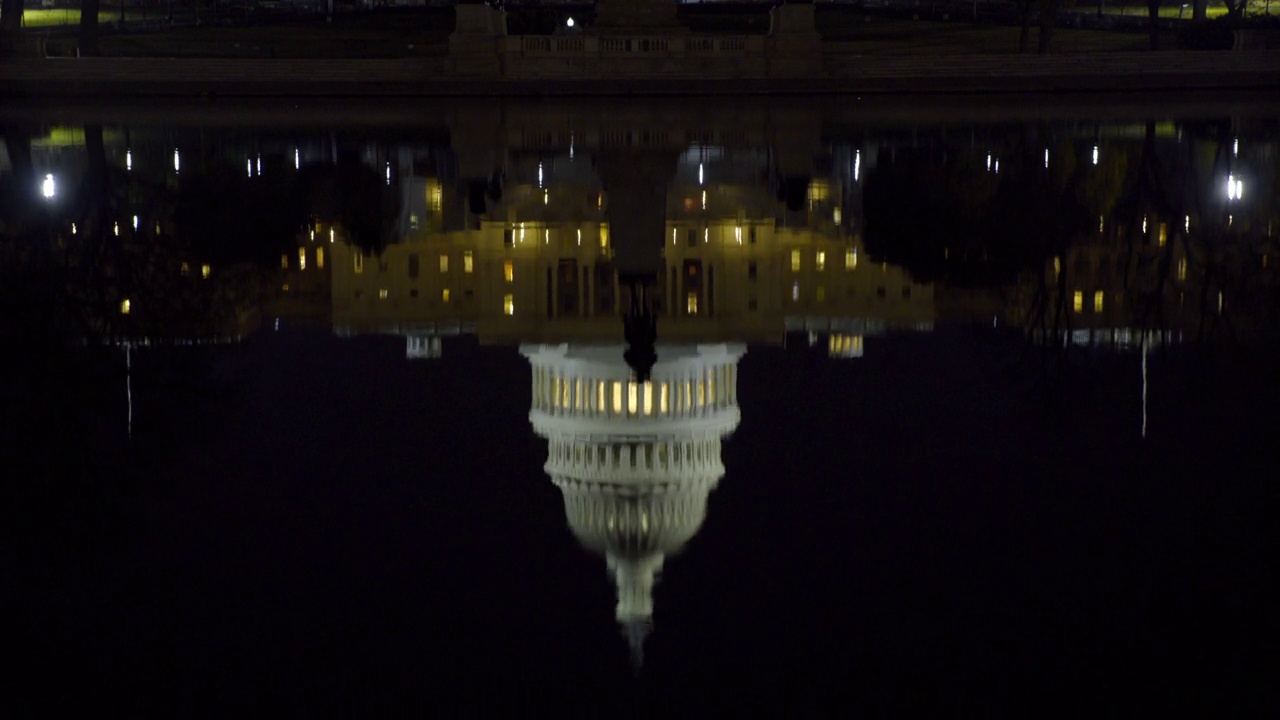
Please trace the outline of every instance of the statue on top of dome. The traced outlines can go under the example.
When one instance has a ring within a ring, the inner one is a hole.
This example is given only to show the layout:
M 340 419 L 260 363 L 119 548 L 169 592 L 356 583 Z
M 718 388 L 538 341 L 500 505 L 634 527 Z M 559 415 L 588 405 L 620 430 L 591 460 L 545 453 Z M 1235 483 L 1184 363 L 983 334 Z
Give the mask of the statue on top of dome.
M 653 279 L 643 276 L 627 276 L 622 278 L 623 283 L 629 288 L 630 300 L 627 313 L 624 317 L 624 334 L 628 348 L 624 353 L 624 358 L 631 369 L 635 372 L 637 381 L 641 383 L 649 382 L 652 370 L 658 358 L 655 348 L 657 336 L 656 315 L 653 310 L 648 291 Z

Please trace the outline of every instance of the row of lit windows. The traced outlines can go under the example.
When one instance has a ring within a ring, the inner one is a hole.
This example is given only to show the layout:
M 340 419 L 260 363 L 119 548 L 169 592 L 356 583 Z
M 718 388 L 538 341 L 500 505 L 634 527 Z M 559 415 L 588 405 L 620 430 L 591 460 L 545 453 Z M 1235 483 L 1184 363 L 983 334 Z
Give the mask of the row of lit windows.
M 503 313 L 509 316 L 513 316 L 515 311 L 514 298 L 513 294 L 505 294 L 503 297 Z M 442 288 L 440 297 L 442 302 L 448 304 L 451 300 L 451 293 L 449 288 Z M 381 287 L 378 291 L 378 299 L 385 300 L 390 298 L 390 289 Z M 419 292 L 415 289 L 410 291 L 410 297 L 417 298 Z M 356 297 L 361 297 L 361 292 L 357 290 Z M 286 284 L 285 288 L 287 291 L 288 287 Z
M 468 274 L 474 273 L 474 256 L 472 251 L 465 251 L 463 255 L 463 273 Z M 514 282 L 514 265 L 513 260 L 504 260 L 503 267 L 504 280 L 508 283 Z M 419 274 L 419 266 L 417 254 L 410 254 L 409 259 L 409 277 L 416 278 Z M 353 256 L 353 270 L 355 274 L 362 274 L 364 267 L 364 256 L 356 252 Z M 449 273 L 449 255 L 442 253 L 439 257 L 439 269 L 441 273 Z M 317 248 L 317 266 L 323 268 L 323 248 Z M 305 269 L 306 260 L 305 255 L 305 249 L 300 248 L 299 255 L 301 269 Z M 287 268 L 289 259 L 285 255 L 282 259 L 282 266 Z M 386 264 L 384 260 L 380 266 L 381 271 L 386 269 Z
M 1077 290 L 1073 294 L 1073 310 L 1077 313 L 1083 312 L 1084 306 L 1084 295 L 1083 291 Z M 1104 308 L 1104 292 L 1100 290 L 1093 293 L 1093 312 L 1102 312 Z
M 717 403 L 717 386 L 731 388 L 734 372 L 732 365 L 721 365 L 698 374 L 699 378 L 674 383 L 664 382 L 641 383 L 584 379 L 565 379 L 545 369 L 535 370 L 535 394 L 540 407 L 605 413 L 611 410 L 613 414 L 653 415 L 656 407 L 659 415 L 670 415 L 673 406 L 679 409 L 701 409 Z M 722 396 L 722 401 L 731 402 L 731 397 Z
M 325 252 L 322 246 L 315 247 L 315 265 L 316 269 L 323 269 L 325 261 Z M 307 249 L 304 247 L 298 247 L 298 270 L 306 270 L 307 266 Z M 289 269 L 289 256 L 286 254 L 281 256 L 281 269 Z M 356 272 L 362 272 L 362 262 L 357 262 L 357 267 Z
M 509 248 L 525 242 L 527 229 L 535 232 L 539 229 L 537 226 L 526 228 L 523 222 L 514 227 L 503 229 L 503 245 Z M 571 238 L 576 239 L 576 246 L 581 247 L 583 239 L 582 228 L 575 228 L 572 234 L 566 228 L 560 236 L 560 246 L 568 245 Z M 607 250 L 609 246 L 609 231 L 607 226 L 602 224 L 598 227 L 599 237 L 599 245 L 602 250 Z M 541 238 L 544 245 L 549 245 L 551 237 L 550 227 L 542 226 Z M 531 239 L 537 239 L 535 235 Z
M 856 269 L 858 262 L 857 250 L 853 247 L 846 249 L 844 257 L 844 267 L 847 271 Z M 802 263 L 802 251 L 799 249 L 792 249 L 790 257 L 791 272 L 800 272 Z M 820 272 L 825 271 L 826 267 L 826 250 L 815 250 L 814 261 L 815 269 Z

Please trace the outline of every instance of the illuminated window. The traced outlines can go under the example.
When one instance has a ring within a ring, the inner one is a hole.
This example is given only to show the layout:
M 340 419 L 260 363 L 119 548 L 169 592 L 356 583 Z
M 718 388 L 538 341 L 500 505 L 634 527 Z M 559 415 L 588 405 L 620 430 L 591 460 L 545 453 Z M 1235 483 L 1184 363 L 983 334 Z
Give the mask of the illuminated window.
M 378 292 L 379 299 L 387 299 L 389 295 L 389 292 L 387 288 L 380 288 Z
M 288 261 L 288 254 L 283 254 L 281 261 L 281 269 L 288 269 L 289 266 Z
M 660 401 L 659 412 L 666 415 L 669 411 L 669 385 L 666 381 L 661 384 L 660 397 Z
M 316 247 L 316 265 L 317 269 L 323 269 L 324 265 L 324 252 L 323 247 Z
M 688 315 L 696 315 L 698 311 L 698 300 L 696 292 L 690 292 L 687 297 L 686 310 Z
M 211 272 L 211 268 L 209 264 L 202 264 L 201 269 L 201 276 L 206 279 L 210 277 Z
M 1158 227 L 1158 244 L 1160 247 L 1164 247 L 1167 241 L 1168 228 L 1167 223 L 1161 222 Z
M 840 225 L 842 218 L 841 208 L 835 207 L 832 215 L 834 224 Z
M 811 206 L 815 203 L 825 202 L 829 199 L 830 191 L 829 183 L 825 180 L 819 179 L 813 179 L 810 183 L 808 189 L 808 200 Z
M 1177 279 L 1180 281 L 1185 281 L 1187 274 L 1187 262 L 1186 258 L 1182 258 L 1178 261 L 1177 268 Z M 1264 268 L 1265 266 L 1265 255 L 1264 257 Z
M 1083 292 L 1078 290 L 1073 293 L 1073 310 L 1078 313 L 1083 311 Z
M 600 236 L 600 245 L 602 249 L 607 249 L 609 244 L 609 227 L 602 225 L 599 230 Z
M 800 292 L 799 282 L 793 283 L 791 298 L 793 302 L 799 302 Z
M 606 407 L 605 393 L 606 395 L 605 384 L 603 381 L 599 381 L 597 385 L 597 412 L 605 412 Z
M 619 415 L 622 411 L 622 392 L 621 383 L 615 380 L 612 384 L 612 400 L 613 412 Z
M 129 299 L 123 299 L 120 304 L 120 313 L 126 315 L 130 313 L 131 309 L 131 303 Z
M 1094 312 L 1102 312 L 1104 305 L 1104 292 L 1099 290 L 1094 293 Z
M 653 412 L 653 385 L 650 381 L 643 384 L 643 411 L 645 415 L 651 415 Z
M 358 252 L 353 255 L 354 274 L 361 274 L 363 271 L 363 255 Z
M 514 316 L 514 298 L 512 294 L 506 294 L 504 297 L 503 304 L 504 314 L 510 316 Z
M 450 302 L 450 290 L 447 288 L 443 288 L 441 294 L 442 302 L 446 303 Z
M 845 254 L 844 265 L 846 270 L 854 270 L 857 266 L 857 253 L 855 248 L 848 248 Z
M 301 247 L 298 252 L 299 256 L 299 270 L 306 270 L 306 247 Z
M 817 286 L 815 293 L 815 298 L 818 303 L 821 303 L 825 301 L 825 286 Z
M 506 260 L 503 265 L 504 279 L 506 283 L 512 283 L 514 275 L 514 268 L 512 260 Z
M 825 267 L 825 251 L 820 250 L 815 253 L 815 260 L 816 270 L 820 272 L 824 271 Z
M 801 265 L 801 252 L 799 249 L 791 250 L 791 256 L 790 263 L 792 272 L 796 272 L 800 271 Z
M 638 407 L 638 384 L 635 382 L 628 382 L 627 387 L 627 409 L 629 414 L 636 414 Z
M 469 274 L 473 272 L 473 255 L 472 251 L 464 251 L 464 273 Z
M 703 407 L 706 405 L 706 386 L 705 381 L 699 380 L 697 383 L 697 407 Z
M 428 180 L 426 187 L 426 200 L 429 211 L 437 215 L 441 211 L 442 189 L 439 180 Z
M 448 255 L 439 255 L 439 269 L 441 273 L 447 273 L 449 266 L 449 260 Z
M 180 272 L 183 277 L 189 275 L 190 270 L 188 262 L 182 262 L 180 268 Z M 286 264 L 287 264 L 287 256 L 283 256 Z

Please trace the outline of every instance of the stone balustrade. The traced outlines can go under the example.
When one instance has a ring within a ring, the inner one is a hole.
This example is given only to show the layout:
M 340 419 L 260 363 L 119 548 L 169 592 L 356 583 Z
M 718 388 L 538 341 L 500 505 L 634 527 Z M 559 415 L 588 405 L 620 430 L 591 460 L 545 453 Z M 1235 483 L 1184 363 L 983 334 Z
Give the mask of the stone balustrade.
M 651 76 L 660 75 L 688 75 L 734 77 L 754 73 L 767 74 L 766 38 L 759 36 L 726 36 L 722 37 L 633 35 L 603 35 L 599 36 L 507 36 L 500 38 L 503 75 L 510 78 Z

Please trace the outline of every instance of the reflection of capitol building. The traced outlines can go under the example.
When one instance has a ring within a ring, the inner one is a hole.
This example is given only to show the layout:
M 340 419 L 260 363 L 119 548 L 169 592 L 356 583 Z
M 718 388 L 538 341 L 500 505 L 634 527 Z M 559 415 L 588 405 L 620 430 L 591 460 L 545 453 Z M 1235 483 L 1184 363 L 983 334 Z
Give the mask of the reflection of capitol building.
M 428 338 L 472 328 L 486 343 L 588 341 L 608 342 L 618 338 L 622 294 L 613 268 L 607 223 L 517 223 L 484 223 L 478 230 L 412 234 L 374 258 L 339 240 L 329 248 L 332 282 L 332 320 L 338 333 L 387 332 L 420 338 L 410 344 L 428 344 Z M 778 343 L 787 330 L 836 335 L 832 354 L 848 356 L 864 335 L 876 335 L 892 327 L 928 328 L 934 320 L 933 286 L 914 283 L 901 268 L 869 262 L 855 239 L 834 239 L 807 229 L 776 228 L 771 224 L 719 222 L 691 231 L 669 221 L 664 246 L 664 272 L 656 290 L 663 339 L 690 342 L 735 341 Z
M 620 346 L 526 345 L 521 349 L 532 365 L 533 397 L 530 419 L 535 431 L 549 441 L 545 470 L 563 494 L 567 519 L 572 532 L 585 547 L 604 558 L 617 590 L 616 618 L 630 642 L 633 666 L 638 670 L 643 657 L 643 641 L 652 627 L 654 583 L 666 557 L 679 551 L 701 526 L 709 494 L 723 474 L 720 440 L 738 425 L 740 415 L 736 398 L 736 365 L 745 349 L 742 345 L 718 344 L 690 346 L 660 346 L 650 383 L 633 383 Z

